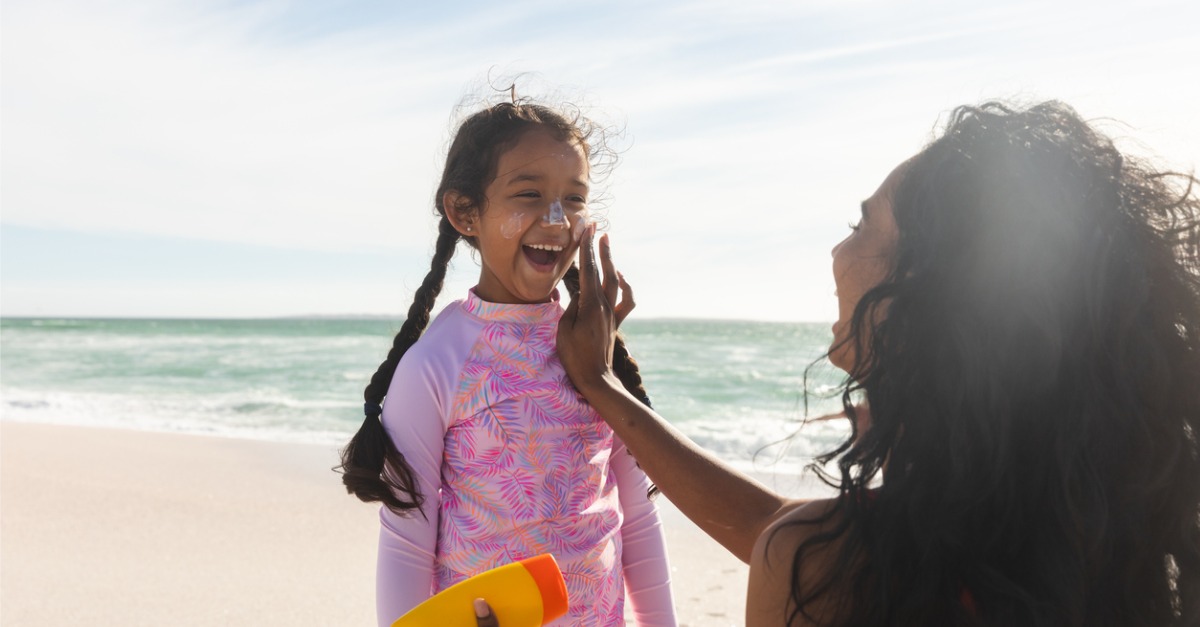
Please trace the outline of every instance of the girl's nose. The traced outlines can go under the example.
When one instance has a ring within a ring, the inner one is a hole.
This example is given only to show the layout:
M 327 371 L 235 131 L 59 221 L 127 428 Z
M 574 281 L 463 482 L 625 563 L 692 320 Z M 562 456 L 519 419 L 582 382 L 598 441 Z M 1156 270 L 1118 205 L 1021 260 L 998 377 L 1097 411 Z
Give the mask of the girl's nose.
M 566 217 L 560 200 L 556 199 L 548 207 L 547 212 L 543 217 L 543 224 L 550 226 L 558 226 L 562 228 L 570 228 L 570 224 Z

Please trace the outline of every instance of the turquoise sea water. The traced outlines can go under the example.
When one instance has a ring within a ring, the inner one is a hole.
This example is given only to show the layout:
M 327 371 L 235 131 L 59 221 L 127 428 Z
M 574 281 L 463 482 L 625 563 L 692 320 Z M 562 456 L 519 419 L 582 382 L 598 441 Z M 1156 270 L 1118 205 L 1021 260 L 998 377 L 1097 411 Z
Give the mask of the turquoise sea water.
M 0 320 L 0 418 L 7 420 L 118 427 L 285 441 L 343 443 L 361 422 L 361 390 L 388 348 L 399 321 L 329 319 L 221 320 L 140 320 L 6 319 Z M 702 445 L 745 467 L 793 473 L 815 453 L 829 448 L 846 433 L 841 421 L 804 424 L 804 371 L 827 348 L 831 333 L 827 324 L 742 322 L 690 320 L 629 320 L 624 329 L 657 410 Z M 810 370 L 808 411 L 811 416 L 837 409 L 837 401 L 816 397 L 840 383 L 836 372 L 824 364 Z

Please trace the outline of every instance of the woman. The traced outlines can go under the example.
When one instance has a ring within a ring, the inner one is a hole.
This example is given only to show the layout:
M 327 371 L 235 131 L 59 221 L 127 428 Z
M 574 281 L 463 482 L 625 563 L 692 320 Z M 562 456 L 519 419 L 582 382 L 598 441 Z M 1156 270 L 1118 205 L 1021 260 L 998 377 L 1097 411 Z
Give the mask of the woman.
M 1068 107 L 1051 101 L 1021 110 L 995 103 L 957 109 L 940 137 L 892 172 L 863 207 L 862 219 L 832 253 L 840 310 L 828 359 L 848 373 L 842 400 L 853 427 L 849 440 L 821 461 L 836 461 L 837 498 L 806 503 L 785 499 L 734 471 L 692 443 L 625 391 L 610 369 L 615 326 L 632 305 L 627 287 L 614 269 L 606 237 L 600 240 L 600 269 L 592 259 L 590 232 L 582 254 L 583 288 L 559 324 L 559 354 L 574 384 L 612 427 L 665 495 L 705 531 L 750 564 L 747 625 L 1200 625 L 1200 205 L 1191 176 L 1162 174 L 1123 155 Z M 870 408 L 869 422 L 851 402 L 858 397 Z

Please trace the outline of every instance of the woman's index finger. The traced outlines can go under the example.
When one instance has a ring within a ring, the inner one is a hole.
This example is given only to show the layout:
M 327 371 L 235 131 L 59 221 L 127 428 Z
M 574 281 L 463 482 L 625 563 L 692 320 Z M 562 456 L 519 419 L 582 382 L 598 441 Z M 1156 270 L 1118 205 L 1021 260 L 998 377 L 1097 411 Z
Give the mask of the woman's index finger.
M 599 251 L 602 276 L 602 287 L 605 298 L 611 304 L 615 304 L 618 294 L 618 282 L 617 273 L 612 259 L 610 238 L 607 233 L 599 239 Z
M 601 282 L 595 258 L 594 243 L 596 227 L 592 224 L 588 226 L 584 232 L 582 242 L 580 246 L 580 292 L 581 296 L 595 297 L 601 288 Z

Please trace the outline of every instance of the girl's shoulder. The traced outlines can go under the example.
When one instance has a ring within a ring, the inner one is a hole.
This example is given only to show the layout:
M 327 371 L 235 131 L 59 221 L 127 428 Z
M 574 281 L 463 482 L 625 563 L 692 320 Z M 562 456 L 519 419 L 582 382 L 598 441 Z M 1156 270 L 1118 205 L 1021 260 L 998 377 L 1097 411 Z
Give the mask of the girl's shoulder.
M 470 313 L 463 298 L 450 303 L 437 313 L 418 342 L 433 343 L 438 343 L 450 341 L 457 337 L 475 338 L 484 326 L 480 319 Z
M 454 370 L 465 361 L 468 353 L 482 330 L 482 326 L 477 319 L 464 310 L 462 300 L 457 300 L 444 307 L 436 316 L 419 339 L 409 349 L 404 355 L 397 369 L 397 373 L 404 371 L 409 374 L 416 370 L 423 370 L 432 366 Z
M 394 402 L 396 398 L 407 398 L 400 405 L 414 403 L 418 399 L 432 399 L 443 418 L 448 415 L 466 363 L 479 331 L 472 329 L 473 319 L 462 310 L 460 300 L 445 307 L 436 317 L 421 337 L 401 357 L 390 382 L 387 397 L 393 400 L 392 406 L 385 402 L 384 417 L 386 422 L 399 405 Z

